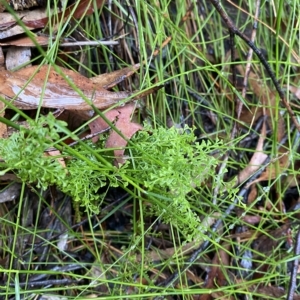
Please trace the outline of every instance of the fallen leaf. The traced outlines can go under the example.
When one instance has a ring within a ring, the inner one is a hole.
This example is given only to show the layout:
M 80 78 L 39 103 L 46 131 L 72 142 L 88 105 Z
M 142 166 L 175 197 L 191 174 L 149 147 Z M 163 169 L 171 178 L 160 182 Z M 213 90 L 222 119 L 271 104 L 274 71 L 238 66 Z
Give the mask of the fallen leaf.
M 253 203 L 255 200 L 256 202 L 256 200 L 258 196 L 258 190 L 256 185 L 251 185 L 249 189 L 249 193 L 248 195 L 247 202 L 249 205 Z
M 106 89 L 114 87 L 117 84 L 121 82 L 126 78 L 130 76 L 136 72 L 140 67 L 140 63 L 118 70 L 108 73 L 106 73 L 90 78 L 91 81 L 96 84 L 100 84 L 100 86 Z
M 105 117 L 111 122 L 116 121 L 114 125 L 122 134 L 126 139 L 125 139 L 119 134 L 116 131 L 112 130 L 109 135 L 105 147 L 114 149 L 115 161 L 116 166 L 125 162 L 124 155 L 125 149 L 127 142 L 138 130 L 142 130 L 144 128 L 139 124 L 131 121 L 131 117 L 136 107 L 133 103 L 129 103 L 123 107 L 116 108 L 105 113 Z M 92 134 L 95 132 L 99 132 L 105 129 L 110 126 L 105 120 L 100 117 L 95 120 L 89 124 L 90 129 Z M 98 136 L 96 136 L 92 139 L 94 143 L 98 140 Z
M 45 155 L 48 156 L 52 156 L 56 157 L 61 156 L 61 152 L 58 150 L 53 150 L 45 152 Z M 64 159 L 65 158 L 59 157 L 61 158 L 56 158 L 59 163 L 60 163 L 63 168 L 67 167 L 66 166 Z
M 247 224 L 254 225 L 259 224 L 261 222 L 262 218 L 261 216 L 246 215 L 242 217 L 241 216 L 241 220 Z
M 64 77 L 55 71 L 53 67 L 44 65 L 40 67 L 36 66 L 29 67 L 15 72 L 5 71 L 0 71 L 0 96 L 11 102 L 16 107 L 22 109 L 35 109 L 40 106 L 44 107 L 61 109 L 79 111 L 91 111 L 92 105 L 101 110 L 108 108 L 130 97 L 134 93 L 126 92 L 112 92 L 105 89 L 99 84 L 95 84 L 89 79 L 79 74 L 74 71 L 63 68 L 60 69 Z M 163 87 L 164 86 L 155 86 L 139 93 L 133 98 L 132 96 L 130 100 L 140 99 Z M 80 92 L 76 92 L 72 85 L 73 84 Z M 84 96 L 90 102 L 88 103 L 83 98 Z M 67 78 L 72 84 L 68 84 Z M 88 114 L 89 117 L 93 116 Z
M 106 148 L 121 148 L 114 150 L 115 160 L 116 165 L 124 164 L 125 160 L 123 156 L 127 142 L 138 130 L 142 130 L 143 126 L 137 123 L 131 122 L 131 117 L 134 111 L 135 107 L 135 103 L 131 103 L 117 109 L 120 113 L 115 124 L 115 126 L 122 134 L 126 139 L 125 139 L 115 131 L 112 131 L 108 138 L 106 142 Z
M 109 125 L 103 118 L 99 117 L 98 118 L 91 122 L 89 125 L 91 132 L 91 134 L 93 134 L 97 132 L 100 132 L 104 130 L 109 127 Z M 105 117 L 111 122 L 112 122 L 118 117 L 120 113 L 117 109 L 113 109 L 105 113 Z M 92 142 L 95 143 L 98 141 L 99 137 L 100 136 L 95 136 L 92 138 Z
M 0 138 L 6 137 L 7 135 L 7 125 L 2 122 L 0 122 Z M 0 102 L 0 116 L 3 117 L 4 117 L 5 111 L 5 106 L 3 102 L 1 100 Z
M 14 105 L 21 109 L 35 109 L 40 105 L 44 107 L 72 110 L 91 110 L 91 106 L 70 86 L 66 80 L 51 67 L 47 66 L 40 67 L 35 66 L 23 69 L 16 72 L 4 71 L 0 71 L 0 95 L 6 99 L 11 100 Z M 87 78 L 73 71 L 67 69 L 61 68 L 62 73 L 81 91 L 86 98 L 90 100 L 93 105 L 99 109 L 105 109 L 131 96 L 130 92 L 111 92 L 94 83 Z M 28 81 L 36 71 L 38 70 L 32 80 Z M 47 79 L 45 84 L 46 77 Z
M 49 18 L 47 15 L 47 9 L 41 8 L 39 9 L 29 10 L 27 11 L 15 12 L 15 17 L 11 13 L 5 12 L 0 14 L 0 26 L 2 30 L 0 32 L 0 39 L 11 38 L 11 37 L 25 32 L 24 27 L 17 25 L 15 18 L 23 21 L 24 26 L 27 30 L 31 30 L 40 28 L 44 28 L 49 22 Z M 98 0 L 94 1 L 90 0 L 85 0 L 78 2 L 66 8 L 64 12 L 61 12 L 53 14 L 53 10 L 49 10 L 52 17 L 51 25 L 58 23 L 66 21 L 69 16 L 72 15 L 72 18 L 79 19 L 83 17 L 92 14 L 97 9 L 101 8 L 104 2 L 103 0 Z

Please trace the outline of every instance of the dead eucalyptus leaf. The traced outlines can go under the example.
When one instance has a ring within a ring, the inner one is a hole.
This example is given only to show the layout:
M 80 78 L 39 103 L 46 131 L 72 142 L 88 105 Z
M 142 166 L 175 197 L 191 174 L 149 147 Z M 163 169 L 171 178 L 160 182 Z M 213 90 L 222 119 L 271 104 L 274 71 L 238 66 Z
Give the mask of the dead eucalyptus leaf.
M 96 84 L 101 84 L 99 85 L 106 89 L 111 88 L 133 74 L 140 68 L 140 64 L 139 63 L 134 65 L 118 70 L 108 73 L 103 74 L 90 78 L 91 81 Z
M 97 132 L 100 132 L 104 130 L 109 127 L 109 125 L 103 118 L 99 117 L 93 121 L 89 123 L 89 127 L 91 132 L 91 134 L 93 134 Z M 117 109 L 112 109 L 105 113 L 105 117 L 111 122 L 114 122 L 120 113 Z M 92 138 L 92 142 L 95 143 L 99 140 L 99 136 L 96 136 Z
M 131 103 L 123 107 L 117 108 L 120 113 L 115 124 L 116 128 L 118 128 L 123 135 L 126 139 L 121 136 L 116 131 L 112 131 L 108 138 L 106 142 L 106 148 L 121 148 L 119 149 L 115 149 L 114 152 L 116 163 L 115 165 L 124 164 L 125 160 L 124 156 L 125 148 L 127 144 L 127 139 L 129 140 L 137 131 L 143 129 L 142 125 L 131 121 L 131 118 L 135 108 L 135 104 Z
M 38 68 L 37 65 L 14 72 L 6 71 L 0 71 L 0 95 L 6 99 L 11 100 L 14 105 L 21 109 L 35 109 L 40 105 L 44 107 L 72 110 L 91 110 L 91 105 L 86 102 L 63 77 L 55 71 L 53 67 L 45 66 Z M 87 78 L 73 71 L 67 69 L 61 68 L 62 73 L 81 91 L 86 98 L 90 100 L 93 105 L 99 109 L 105 109 L 131 96 L 130 92 L 111 92 L 106 90 L 97 84 L 95 84 Z M 33 78 L 29 80 L 37 69 L 38 71 Z
M 129 103 L 123 107 L 119 107 L 109 111 L 105 113 L 105 117 L 112 122 L 116 121 L 114 125 L 123 135 L 127 139 L 125 139 L 119 134 L 115 131 L 111 131 L 106 143 L 105 147 L 114 149 L 114 153 L 116 160 L 116 164 L 123 164 L 125 161 L 124 156 L 125 148 L 127 144 L 127 140 L 131 139 L 132 136 L 139 130 L 143 129 L 142 125 L 132 122 L 131 118 L 134 111 L 136 107 L 133 103 Z M 92 134 L 95 132 L 99 132 L 105 129 L 110 126 L 100 117 L 95 120 L 89 124 L 90 129 Z M 97 136 L 93 138 L 93 142 L 97 142 L 98 138 Z

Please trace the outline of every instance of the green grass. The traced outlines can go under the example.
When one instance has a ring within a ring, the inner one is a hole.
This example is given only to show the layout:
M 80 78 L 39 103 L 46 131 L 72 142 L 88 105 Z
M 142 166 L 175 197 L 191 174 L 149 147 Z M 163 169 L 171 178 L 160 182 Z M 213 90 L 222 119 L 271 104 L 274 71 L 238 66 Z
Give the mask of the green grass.
M 165 142 L 164 136 L 157 137 L 157 150 L 154 141 L 149 146 L 134 138 L 127 153 L 133 164 L 123 173 L 114 167 L 110 158 L 111 152 L 104 151 L 99 144 L 95 146 L 85 142 L 73 149 L 64 146 L 58 136 L 48 141 L 47 147 L 55 145 L 64 150 L 63 155 L 78 160 L 78 182 L 88 170 L 87 166 L 95 166 L 87 178 L 100 174 L 112 185 L 102 184 L 100 202 L 96 204 L 100 211 L 95 217 L 94 211 L 80 207 L 67 196 L 58 192 L 54 188 L 43 190 L 27 177 L 21 185 L 21 193 L 15 202 L 0 203 L 1 236 L 0 241 L 1 266 L 3 274 L 0 292 L 1 299 L 19 298 L 32 299 L 37 295 L 58 294 L 69 299 L 84 299 L 92 293 L 101 299 L 146 299 L 158 296 L 180 297 L 192 300 L 194 296 L 213 292 L 214 299 L 242 299 L 240 295 L 247 295 L 248 299 L 270 299 L 258 285 L 287 289 L 289 282 L 287 263 L 293 260 L 293 250 L 286 247 L 287 233 L 279 229 L 285 219 L 298 220 L 294 212 L 284 212 L 283 201 L 288 209 L 299 198 L 299 137 L 281 103 L 268 75 L 255 55 L 251 63 L 252 70 L 260 80 L 267 103 L 263 104 L 252 86 L 248 85 L 247 98 L 241 98 L 241 84 L 238 88 L 232 87 L 231 78 L 228 31 L 209 1 L 196 3 L 163 0 L 157 1 L 140 1 L 131 7 L 114 2 L 111 9 L 105 7 L 80 21 L 62 22 L 55 33 L 51 26 L 45 31 L 58 37 L 67 36 L 80 29 L 89 40 L 105 38 L 114 33 L 121 37 L 119 47 L 85 47 L 67 52 L 59 47 L 58 40 L 42 51 L 33 59 L 41 64 L 59 64 L 68 68 L 84 70 L 88 76 L 120 69 L 137 62 L 144 62 L 139 72 L 114 89 L 145 90 L 154 85 L 165 84 L 164 88 L 144 99 L 136 117 L 140 121 L 151 125 L 155 137 L 155 130 L 170 125 L 195 127 L 198 141 L 207 141 L 216 146 L 197 154 L 206 162 L 214 156 L 219 165 L 224 162 L 223 172 L 211 166 L 208 176 L 192 189 L 188 189 L 179 200 L 175 198 L 176 190 L 168 180 L 157 182 L 151 186 L 161 169 L 171 178 L 167 171 L 174 171 L 174 177 L 188 173 L 189 166 L 176 169 L 166 156 L 169 152 L 158 148 Z M 282 1 L 275 7 L 268 2 L 262 3 L 255 44 L 264 51 L 281 85 L 299 85 L 299 60 L 295 53 L 299 53 L 298 24 L 299 0 L 287 4 Z M 251 119 L 250 110 L 255 111 L 263 107 L 269 112 L 268 129 L 263 152 L 270 156 L 274 174 L 267 173 L 265 180 L 254 185 L 248 198 L 253 201 L 245 205 L 240 198 L 233 213 L 226 217 L 225 210 L 237 199 L 241 184 L 236 184 L 236 177 L 249 163 L 261 131 Z M 241 31 L 250 36 L 255 12 L 255 3 L 241 0 L 237 9 L 226 2 L 222 3 Z M 209 239 L 210 245 L 180 278 L 177 285 L 159 286 L 170 275 L 185 268 L 191 252 L 185 252 L 184 247 L 190 237 L 197 246 Z M 52 274 L 51 279 L 67 279 L 73 282 L 47 287 L 46 283 L 39 287 L 22 286 L 17 283 L 29 282 L 30 275 Z M 248 47 L 241 39 L 235 38 L 236 64 L 245 66 Z M 198 223 L 198 234 L 189 235 L 189 225 L 195 227 L 183 213 L 187 202 Z M 222 276 L 213 279 L 214 286 L 204 286 L 206 271 L 213 270 L 213 266 L 220 266 Z M 236 120 L 236 97 L 244 103 L 243 114 L 251 121 Z M 239 263 L 251 250 L 253 268 L 247 273 Z M 68 234 L 68 249 L 60 250 L 57 244 L 61 232 Z M 250 225 L 242 218 L 249 215 L 261 217 L 258 223 Z M 208 226 L 221 218 L 224 224 L 214 233 Z M 279 159 L 286 151 L 290 164 L 283 170 Z M 260 246 L 252 242 L 259 243 L 258 234 L 270 237 Z M 180 141 L 180 133 L 168 150 L 179 152 L 174 145 Z M 60 187 L 69 184 L 68 176 L 60 177 Z M 239 126 L 238 134 L 230 138 L 235 121 Z M 296 104 L 295 96 L 287 92 L 287 100 Z M 288 137 L 282 148 L 278 146 L 282 137 Z M 236 230 L 247 230 L 249 234 L 241 234 L 240 240 Z M 77 270 L 63 270 L 71 265 L 81 267 Z M 16 114 L 10 117 L 15 122 L 22 117 Z M 7 173 L 8 162 L 3 162 L 2 169 Z M 65 130 L 64 136 L 75 136 L 72 132 Z M 279 127 L 281 114 L 285 129 Z M 161 46 L 169 36 L 170 41 L 165 47 Z M 205 169 L 200 163 L 199 172 L 203 173 Z M 26 233 L 32 240 L 26 244 Z M 197 166 L 194 160 L 189 168 Z M 265 270 L 261 267 L 266 264 L 270 265 Z M 39 120 L 39 113 L 32 119 Z M 153 56 L 156 50 L 160 50 L 157 56 Z M 292 236 L 297 228 L 292 227 Z M 83 224 L 71 226 L 85 220 Z

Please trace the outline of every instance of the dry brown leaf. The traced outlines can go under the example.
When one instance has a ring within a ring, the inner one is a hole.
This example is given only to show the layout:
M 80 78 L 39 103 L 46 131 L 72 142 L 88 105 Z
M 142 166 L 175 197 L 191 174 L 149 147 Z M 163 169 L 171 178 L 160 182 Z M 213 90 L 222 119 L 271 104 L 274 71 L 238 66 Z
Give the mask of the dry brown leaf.
M 123 136 L 129 140 L 138 130 L 142 130 L 143 127 L 139 124 L 131 122 L 131 117 L 134 111 L 135 107 L 135 103 L 130 103 L 123 107 L 117 108 L 120 113 L 114 126 L 123 134 Z M 123 157 L 127 143 L 127 140 L 126 140 L 116 132 L 112 131 L 108 138 L 106 142 L 106 148 L 121 148 L 114 150 L 114 154 L 116 159 L 116 164 L 123 164 L 125 161 L 124 157 Z
M 111 88 L 133 74 L 140 68 L 140 64 L 139 63 L 132 66 L 131 66 L 109 73 L 102 74 L 91 78 L 90 79 L 93 83 L 98 84 L 104 88 L 106 89 Z
M 262 217 L 260 216 L 246 215 L 242 217 L 241 216 L 241 220 L 245 223 L 252 225 L 255 225 L 260 223 L 262 219 Z
M 61 152 L 58 150 L 53 150 L 45 152 L 45 155 L 48 156 L 54 156 L 56 157 L 61 155 Z M 66 166 L 64 158 L 60 157 L 62 158 L 57 158 L 57 160 L 61 165 L 64 168 L 66 168 Z
M 24 110 L 29 109 L 35 109 L 40 106 L 45 107 L 78 111 L 90 111 L 92 107 L 74 89 L 67 81 L 64 77 L 57 73 L 53 67 L 44 65 L 43 67 L 33 66 L 15 72 L 5 71 L 0 71 L 0 95 L 6 99 L 11 101 L 17 107 Z M 89 79 L 73 71 L 64 68 L 60 68 L 63 75 L 75 86 L 76 86 L 91 104 L 101 110 L 108 108 L 131 96 L 131 92 L 111 92 L 101 87 L 101 83 L 95 84 Z M 157 86 L 140 93 L 130 100 L 139 99 L 146 96 L 163 87 L 164 86 Z M 88 117 L 93 116 L 89 114 Z
M 108 125 L 105 120 L 100 117 L 99 117 L 90 123 L 89 124 L 90 129 L 92 134 L 103 131 L 104 130 L 109 127 L 109 123 Z M 105 117 L 111 122 L 114 122 L 117 117 L 120 113 L 117 109 L 113 109 L 105 113 Z M 92 138 L 92 142 L 95 143 L 98 141 L 99 137 L 97 136 L 96 136 Z
M 105 0 L 98 0 L 94 1 L 88 0 L 82 0 L 66 8 L 64 12 L 57 13 L 52 16 L 52 24 L 62 22 L 68 18 L 71 14 L 73 18 L 78 19 L 84 16 L 88 16 L 94 12 L 96 6 L 97 9 L 101 8 Z M 27 30 L 30 30 L 44 27 L 48 24 L 49 20 L 46 9 L 42 8 L 41 9 L 37 9 L 19 12 L 14 12 L 18 19 L 21 19 Z M 24 33 L 24 28 L 16 24 L 15 18 L 11 14 L 7 12 L 8 13 L 0 13 L 0 26 L 2 30 L 0 32 L 0 40 L 2 39 L 9 38 L 18 34 Z
M 252 204 L 257 198 L 258 194 L 257 186 L 255 185 L 251 185 L 249 190 L 250 190 L 247 201 L 248 204 Z
M 15 106 L 21 109 L 35 109 L 40 105 L 46 107 L 70 110 L 91 110 L 91 105 L 86 102 L 82 98 L 68 83 L 68 82 L 51 67 L 47 66 L 42 66 L 33 78 L 28 82 L 29 78 L 35 73 L 38 68 L 37 66 L 26 68 L 16 72 L 0 71 L 0 95 L 8 100 L 16 98 L 13 102 Z M 73 71 L 67 69 L 61 68 L 62 73 L 77 86 L 86 97 L 91 100 L 93 105 L 99 109 L 105 109 L 129 97 L 132 93 L 124 92 L 110 92 L 92 82 L 87 78 Z M 46 84 L 45 83 L 45 78 L 48 78 Z M 41 102 L 41 97 L 43 98 Z

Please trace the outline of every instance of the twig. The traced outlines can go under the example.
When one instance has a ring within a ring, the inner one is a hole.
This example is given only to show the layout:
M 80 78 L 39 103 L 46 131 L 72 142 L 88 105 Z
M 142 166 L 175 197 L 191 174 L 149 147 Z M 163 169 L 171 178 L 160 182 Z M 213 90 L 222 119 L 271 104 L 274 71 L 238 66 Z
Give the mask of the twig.
M 55 272 L 63 276 L 63 272 L 64 273 L 81 269 L 85 268 L 87 272 L 88 270 L 88 268 L 86 268 L 87 264 L 85 263 L 76 263 L 71 264 L 71 263 L 68 265 L 61 265 L 63 266 L 58 265 L 44 271 L 44 273 L 38 273 L 31 276 L 30 276 L 28 282 L 27 280 L 28 285 L 33 284 L 36 282 L 44 280 L 44 278 L 49 277 Z
M 77 46 L 96 46 L 107 45 L 111 46 L 113 45 L 117 45 L 120 43 L 117 41 L 104 41 L 98 40 L 100 41 L 81 41 L 67 42 L 63 42 L 58 45 L 61 46 L 66 46 L 70 47 Z M 32 46 L 35 47 L 35 45 Z
M 276 89 L 283 104 L 287 110 L 289 115 L 296 127 L 300 133 L 300 126 L 294 113 L 289 104 L 285 98 L 284 93 L 277 80 L 275 75 L 266 59 L 260 49 L 257 48 L 251 40 L 236 27 L 234 23 L 222 7 L 218 0 L 209 0 L 218 12 L 226 24 L 229 31 L 243 39 L 258 57 L 261 62 L 264 66 L 272 81 Z

